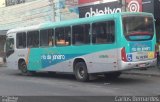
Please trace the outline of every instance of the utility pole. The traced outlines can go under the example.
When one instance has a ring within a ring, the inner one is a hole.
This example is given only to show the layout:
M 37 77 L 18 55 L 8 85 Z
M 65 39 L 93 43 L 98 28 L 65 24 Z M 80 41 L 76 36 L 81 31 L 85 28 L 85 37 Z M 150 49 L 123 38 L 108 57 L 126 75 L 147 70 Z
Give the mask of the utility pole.
M 52 23 L 54 21 L 55 23 L 55 4 L 54 0 L 49 0 L 52 11 Z

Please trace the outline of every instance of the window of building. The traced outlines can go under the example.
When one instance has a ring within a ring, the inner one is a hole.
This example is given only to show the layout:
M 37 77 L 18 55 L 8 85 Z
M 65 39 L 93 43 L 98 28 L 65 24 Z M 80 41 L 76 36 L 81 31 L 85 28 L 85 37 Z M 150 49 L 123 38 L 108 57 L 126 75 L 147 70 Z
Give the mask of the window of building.
M 34 47 L 39 47 L 39 31 L 30 31 L 28 32 L 27 33 L 27 46 L 31 48 Z
M 73 45 L 78 45 L 89 44 L 90 42 L 90 24 L 85 24 L 83 25 L 77 25 L 72 27 L 72 37 Z
M 71 28 L 69 27 L 64 27 L 62 28 L 57 28 L 56 27 L 55 32 L 56 46 L 67 46 L 71 44 Z
M 93 30 L 92 28 L 92 35 L 93 33 L 92 38 L 92 43 L 94 44 L 98 44 L 113 43 L 115 40 L 115 25 L 114 21 L 105 21 L 107 22 L 103 22 L 93 23 L 92 26 Z
M 25 3 L 26 0 L 5 0 L 6 2 L 6 6 L 9 6 L 18 4 Z
M 17 48 L 26 48 L 26 33 L 24 32 L 20 32 L 22 33 L 17 33 L 17 37 L 16 35 L 17 40 L 15 41 L 17 41 L 16 44 Z
M 40 46 L 53 46 L 54 45 L 53 38 L 54 40 L 53 33 L 53 29 L 48 29 L 44 30 L 41 30 L 40 33 Z

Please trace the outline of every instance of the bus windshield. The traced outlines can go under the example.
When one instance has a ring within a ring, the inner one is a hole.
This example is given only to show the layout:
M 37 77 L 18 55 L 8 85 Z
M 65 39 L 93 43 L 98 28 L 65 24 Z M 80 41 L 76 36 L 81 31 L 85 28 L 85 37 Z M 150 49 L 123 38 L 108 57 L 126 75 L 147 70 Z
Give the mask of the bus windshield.
M 154 34 L 154 30 L 153 17 L 149 16 L 123 16 L 123 27 L 125 38 L 130 41 L 138 41 L 151 40 Z

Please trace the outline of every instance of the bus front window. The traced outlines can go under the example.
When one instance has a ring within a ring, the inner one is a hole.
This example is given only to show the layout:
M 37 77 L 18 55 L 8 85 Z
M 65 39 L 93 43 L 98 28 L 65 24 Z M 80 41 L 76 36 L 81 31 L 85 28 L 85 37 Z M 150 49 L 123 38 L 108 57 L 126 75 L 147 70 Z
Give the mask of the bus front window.
M 14 54 L 14 39 L 12 38 L 8 38 L 6 41 L 6 56 L 9 57 L 13 52 Z
M 154 33 L 154 29 L 153 18 L 150 16 L 124 16 L 123 19 L 123 26 L 124 34 L 127 40 L 132 41 L 138 41 L 151 40 L 153 37 Z

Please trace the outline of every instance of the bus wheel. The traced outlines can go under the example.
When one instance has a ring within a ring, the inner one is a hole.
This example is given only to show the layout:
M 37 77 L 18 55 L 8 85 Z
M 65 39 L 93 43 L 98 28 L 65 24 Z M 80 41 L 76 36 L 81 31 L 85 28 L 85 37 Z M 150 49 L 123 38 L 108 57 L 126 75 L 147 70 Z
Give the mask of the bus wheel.
M 106 79 L 117 79 L 121 74 L 121 72 L 111 72 L 109 73 L 105 73 L 104 75 Z
M 79 62 L 77 63 L 76 63 L 74 72 L 75 74 L 76 79 L 79 81 L 84 82 L 89 80 L 89 75 L 87 70 L 87 66 L 86 66 L 85 62 Z
M 19 68 L 23 76 L 24 75 L 29 75 L 29 70 L 28 72 L 27 66 L 25 62 L 26 61 L 23 61 L 19 63 Z

